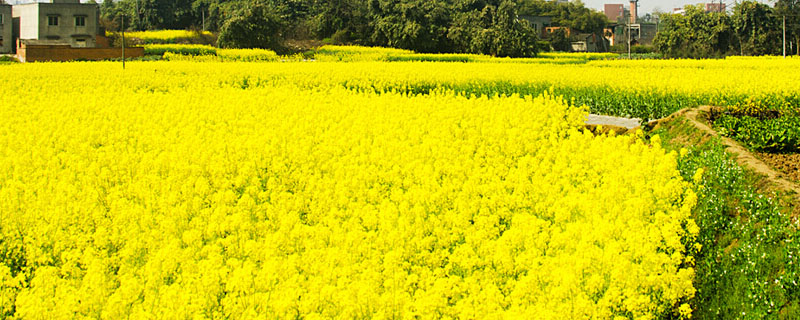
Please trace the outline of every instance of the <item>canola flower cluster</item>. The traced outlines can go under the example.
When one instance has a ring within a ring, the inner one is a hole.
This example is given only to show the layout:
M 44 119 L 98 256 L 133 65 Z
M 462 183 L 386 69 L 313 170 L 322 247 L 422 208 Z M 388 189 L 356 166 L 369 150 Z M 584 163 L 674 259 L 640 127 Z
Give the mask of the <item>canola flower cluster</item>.
M 593 60 L 578 64 L 561 64 L 557 61 L 566 59 L 539 59 L 556 61 L 552 63 L 517 63 L 512 59 L 498 63 L 447 63 L 424 61 L 392 62 L 372 61 L 343 63 L 315 61 L 304 62 L 294 58 L 280 58 L 282 63 L 250 64 L 243 66 L 231 66 L 215 63 L 206 63 L 202 67 L 192 64 L 196 58 L 173 55 L 167 67 L 162 67 L 158 61 L 150 70 L 176 70 L 201 77 L 211 77 L 225 86 L 234 84 L 238 86 L 248 87 L 287 82 L 306 88 L 343 87 L 358 91 L 386 92 L 391 91 L 413 94 L 426 94 L 435 90 L 447 90 L 466 95 L 483 95 L 490 96 L 516 94 L 535 96 L 547 91 L 591 107 L 592 113 L 651 119 L 662 118 L 683 108 L 702 105 L 733 106 L 756 103 L 771 108 L 800 110 L 800 93 L 795 83 L 800 83 L 800 59 L 792 59 L 670 60 Z M 219 58 L 207 58 L 199 61 L 218 62 Z M 99 68 L 111 68 L 105 64 Z
M 587 110 L 550 95 L 478 97 L 440 91 L 415 96 L 400 92 L 358 92 L 335 85 L 310 87 L 287 80 L 245 86 L 227 81 L 234 75 L 258 75 L 265 64 L 209 64 L 201 70 L 191 63 L 131 63 L 124 72 L 111 63 L 26 64 L 2 67 L 0 86 L 7 89 L 0 97 L 0 199 L 0 316 L 30 319 L 98 318 L 476 318 L 629 318 L 688 317 L 691 312 L 694 242 L 698 229 L 689 216 L 697 198 L 677 171 L 677 154 L 663 150 L 655 137 L 650 145 L 635 136 L 596 136 L 580 129 Z M 294 80 L 310 70 L 299 64 L 268 64 L 272 69 L 298 65 Z

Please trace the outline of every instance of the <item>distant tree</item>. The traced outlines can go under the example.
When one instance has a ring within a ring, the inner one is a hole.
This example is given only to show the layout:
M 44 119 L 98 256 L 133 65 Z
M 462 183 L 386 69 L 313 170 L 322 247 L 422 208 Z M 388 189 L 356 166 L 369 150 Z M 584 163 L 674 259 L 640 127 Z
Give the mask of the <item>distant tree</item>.
M 781 20 L 785 17 L 786 21 L 787 35 L 787 41 L 794 39 L 793 40 L 793 45 L 797 51 L 796 54 L 800 56 L 800 0 L 777 0 L 775 7 L 775 13 Z
M 553 18 L 552 22 L 554 26 L 568 27 L 584 33 L 593 33 L 602 35 L 604 29 L 609 22 L 606 16 L 601 12 L 588 8 L 580 1 L 561 2 L 544 0 L 523 0 L 519 2 L 519 12 L 521 15 L 542 16 L 548 16 Z
M 504 0 L 498 3 L 487 1 L 483 3 L 467 2 L 459 4 L 456 8 L 459 12 L 456 16 L 452 25 L 448 30 L 448 36 L 457 52 L 478 53 L 506 57 L 528 57 L 536 55 L 539 50 L 537 46 L 538 38 L 535 31 L 527 22 L 518 18 L 515 4 L 508 0 Z
M 519 6 L 519 13 L 523 15 L 540 16 L 547 16 L 552 17 L 552 26 L 566 27 L 581 33 L 592 33 L 602 40 L 605 34 L 604 30 L 610 22 L 604 14 L 598 11 L 588 8 L 580 1 L 563 2 L 543 0 L 521 0 Z M 571 41 L 566 31 L 557 31 L 548 35 L 547 37 L 554 49 L 560 51 L 567 51 L 571 50 Z
M 339 35 L 340 39 L 354 40 L 362 43 L 372 35 L 372 29 L 370 25 L 370 4 L 364 0 L 330 0 L 328 1 L 320 1 L 311 6 L 309 12 L 309 17 L 306 23 L 309 27 L 311 32 L 319 38 L 326 38 L 331 37 L 335 34 Z
M 699 6 L 687 6 L 685 14 L 666 14 L 661 16 L 662 29 L 657 34 L 654 40 L 654 46 L 657 51 L 668 57 L 706 58 L 723 56 L 732 51 L 734 35 L 730 18 L 724 13 L 706 13 L 703 7 Z
M 733 27 L 738 38 L 739 53 L 743 55 L 759 55 L 778 54 L 780 50 L 780 22 L 769 5 L 750 0 L 739 3 L 734 9 L 732 18 L 733 22 Z
M 571 51 L 571 40 L 566 30 L 562 28 L 563 29 L 558 29 L 549 34 L 549 39 L 553 50 L 560 51 L 564 51 L 566 52 Z
M 218 46 L 228 48 L 264 48 L 278 51 L 282 51 L 283 35 L 285 25 L 279 14 L 271 6 L 261 3 L 257 3 L 243 9 L 225 22 L 220 31 L 218 39 Z
M 373 0 L 370 4 L 370 12 L 372 16 L 372 34 L 369 40 L 374 44 L 413 50 L 421 52 L 449 52 L 453 49 L 450 41 L 446 36 L 453 17 L 452 7 L 448 1 L 440 0 Z

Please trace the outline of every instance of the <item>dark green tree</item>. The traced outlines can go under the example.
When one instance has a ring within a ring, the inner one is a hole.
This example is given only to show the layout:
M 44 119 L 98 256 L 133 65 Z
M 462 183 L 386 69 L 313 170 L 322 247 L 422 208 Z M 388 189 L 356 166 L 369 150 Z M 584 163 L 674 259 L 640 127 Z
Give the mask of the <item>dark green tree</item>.
M 571 50 L 571 40 L 565 29 L 558 29 L 549 34 L 549 39 L 550 43 L 554 50 L 559 51 L 563 51 L 567 52 Z
M 732 17 L 733 23 L 733 28 L 738 38 L 739 53 L 743 55 L 762 55 L 779 54 L 781 45 L 780 23 L 772 8 L 768 5 L 756 2 L 751 0 L 741 2 L 734 8 L 734 12 Z
M 678 58 L 701 58 L 720 57 L 730 53 L 734 50 L 734 34 L 730 18 L 723 12 L 706 13 L 703 7 L 699 6 L 687 6 L 685 14 L 666 14 L 661 17 L 662 28 L 657 34 L 654 40 L 654 45 L 657 51 L 667 57 Z
M 370 5 L 368 1 L 362 0 L 332 0 L 315 2 L 310 8 L 309 13 L 309 17 L 306 22 L 313 34 L 320 38 L 334 37 L 341 41 L 346 42 L 352 41 L 363 44 L 372 34 L 372 30 L 370 27 Z
M 533 56 L 539 51 L 536 46 L 538 39 L 534 30 L 529 26 L 527 22 L 518 18 L 515 4 L 511 1 L 504 0 L 502 1 L 464 1 L 457 4 L 456 9 L 457 13 L 453 23 L 448 30 L 448 37 L 452 42 L 456 52 L 479 53 L 505 57 L 528 57 Z
M 790 41 L 795 50 L 797 55 L 800 55 L 800 0 L 777 0 L 775 7 L 775 13 L 781 20 L 782 25 L 784 17 L 785 19 L 787 34 L 787 41 Z
M 412 50 L 420 52 L 451 52 L 452 48 L 451 42 L 447 37 L 447 32 L 452 20 L 452 6 L 448 1 L 440 0 L 375 0 L 370 3 L 372 34 L 369 41 L 374 44 Z
M 279 13 L 272 7 L 263 3 L 256 3 L 241 10 L 225 22 L 220 31 L 218 39 L 218 46 L 228 48 L 262 48 L 271 49 L 277 51 L 283 51 L 283 34 L 285 25 Z

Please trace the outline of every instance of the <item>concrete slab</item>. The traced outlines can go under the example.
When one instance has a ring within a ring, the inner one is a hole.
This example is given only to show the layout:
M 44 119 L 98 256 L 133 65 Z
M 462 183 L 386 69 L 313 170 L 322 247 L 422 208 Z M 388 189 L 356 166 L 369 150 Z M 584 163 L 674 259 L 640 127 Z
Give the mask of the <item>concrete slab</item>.
M 641 119 L 635 118 L 627 118 L 610 116 L 590 114 L 587 118 L 585 122 L 588 125 L 595 125 L 612 126 L 623 127 L 628 129 L 632 129 L 640 126 L 641 122 Z

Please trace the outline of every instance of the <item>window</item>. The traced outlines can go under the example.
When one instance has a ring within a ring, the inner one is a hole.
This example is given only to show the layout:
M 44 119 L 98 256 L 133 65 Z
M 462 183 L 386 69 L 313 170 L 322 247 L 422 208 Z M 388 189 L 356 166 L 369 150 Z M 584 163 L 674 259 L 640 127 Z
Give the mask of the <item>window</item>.
M 4 17 L 1 13 L 0 16 L 0 25 L 4 24 L 3 23 L 3 17 Z
M 81 16 L 75 16 L 75 26 L 85 26 L 85 18 L 87 17 Z
M 86 39 L 77 39 L 76 42 L 76 47 L 82 48 L 86 47 Z
M 59 17 L 57 16 L 48 16 L 48 25 L 51 26 L 58 26 L 59 21 Z

